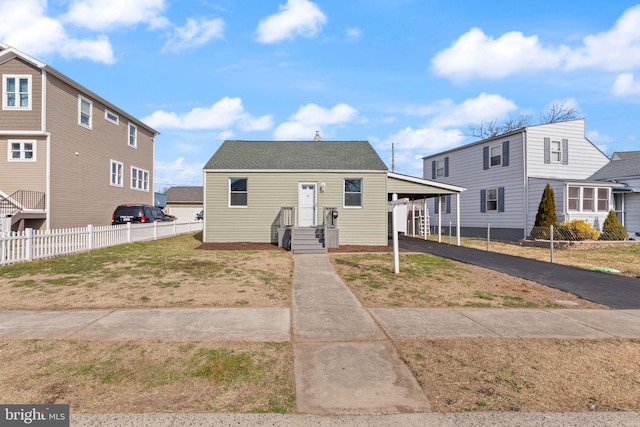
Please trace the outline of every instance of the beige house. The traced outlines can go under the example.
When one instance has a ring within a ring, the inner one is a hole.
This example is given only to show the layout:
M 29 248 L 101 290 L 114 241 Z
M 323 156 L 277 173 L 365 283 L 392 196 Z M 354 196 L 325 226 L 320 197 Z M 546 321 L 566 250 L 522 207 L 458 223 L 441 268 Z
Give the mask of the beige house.
M 367 141 L 232 141 L 225 141 L 204 167 L 204 242 L 268 242 L 289 248 L 295 252 L 322 252 L 329 248 L 341 245 L 388 245 L 388 205 L 394 194 L 401 198 L 419 199 L 459 193 L 462 188 L 389 172 L 383 161 Z
M 0 43 L 0 72 L 2 97 L 0 111 L 0 231 L 23 229 L 27 227 L 39 229 L 62 228 L 110 224 L 111 215 L 116 206 L 123 203 L 142 203 L 153 204 L 153 177 L 154 137 L 159 133 L 114 105 L 47 65 L 7 45 Z

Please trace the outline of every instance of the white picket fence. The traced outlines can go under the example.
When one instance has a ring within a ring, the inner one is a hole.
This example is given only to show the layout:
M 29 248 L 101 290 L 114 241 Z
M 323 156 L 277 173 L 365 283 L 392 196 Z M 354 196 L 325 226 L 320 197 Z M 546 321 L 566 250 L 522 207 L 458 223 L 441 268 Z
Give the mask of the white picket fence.
M 203 229 L 203 220 L 189 223 L 167 222 L 157 222 L 145 224 L 127 224 L 108 226 L 95 226 L 89 225 L 84 228 L 79 228 L 52 230 L 41 230 L 27 229 L 21 232 L 0 233 L 0 265 L 9 264 L 47 258 L 105 247 L 135 242 L 152 240 L 200 231 Z

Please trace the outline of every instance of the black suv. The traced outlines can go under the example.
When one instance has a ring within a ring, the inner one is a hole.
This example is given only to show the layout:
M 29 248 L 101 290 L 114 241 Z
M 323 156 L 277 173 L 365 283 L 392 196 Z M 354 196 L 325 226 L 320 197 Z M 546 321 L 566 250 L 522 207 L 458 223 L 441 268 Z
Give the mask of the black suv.
M 117 224 L 122 224 L 130 222 L 133 223 L 148 223 L 158 221 L 165 221 L 169 222 L 175 220 L 175 217 L 166 214 L 159 208 L 154 206 L 141 204 L 125 204 L 123 205 L 119 205 L 115 210 L 112 216 L 112 225 Z

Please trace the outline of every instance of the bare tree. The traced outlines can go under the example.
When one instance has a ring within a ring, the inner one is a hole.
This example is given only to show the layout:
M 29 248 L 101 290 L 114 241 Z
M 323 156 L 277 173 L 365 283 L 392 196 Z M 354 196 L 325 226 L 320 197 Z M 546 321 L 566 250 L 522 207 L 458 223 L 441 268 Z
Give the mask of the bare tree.
M 508 119 L 499 124 L 497 120 L 486 122 L 482 122 L 477 125 L 473 125 L 469 126 L 467 132 L 464 132 L 465 135 L 485 139 L 504 134 L 523 128 L 531 124 L 531 116 L 520 115 L 516 117 L 509 115 Z
M 576 118 L 578 110 L 578 108 L 566 99 L 565 100 L 553 102 L 546 112 L 541 117 L 540 123 L 543 124 L 554 123 L 566 121 Z
M 491 121 L 482 122 L 477 125 L 470 125 L 464 135 L 485 139 L 509 133 L 523 128 L 532 125 L 532 116 L 528 115 L 524 115 L 514 116 L 510 115 L 507 119 L 500 123 L 495 119 Z M 567 100 L 553 102 L 546 112 L 541 115 L 539 124 L 544 124 L 561 122 L 571 120 L 577 117 L 578 108 Z

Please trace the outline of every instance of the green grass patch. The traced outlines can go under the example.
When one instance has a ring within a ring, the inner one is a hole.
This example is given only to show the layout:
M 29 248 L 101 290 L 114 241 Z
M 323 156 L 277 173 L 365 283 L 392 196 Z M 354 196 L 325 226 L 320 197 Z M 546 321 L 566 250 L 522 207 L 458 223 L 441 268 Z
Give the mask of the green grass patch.
M 237 354 L 226 349 L 204 349 L 197 352 L 192 358 L 190 363 L 193 367 L 191 371 L 191 375 L 197 377 L 204 378 L 217 384 L 224 385 L 229 385 L 238 381 L 261 378 L 264 374 L 263 369 L 255 364 L 248 353 L 242 352 Z

